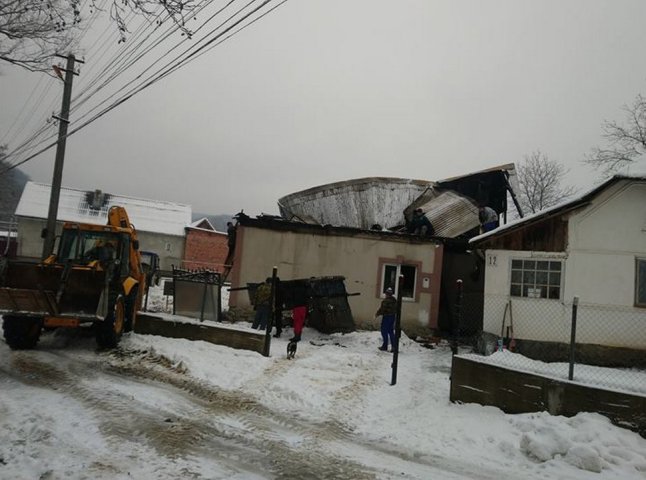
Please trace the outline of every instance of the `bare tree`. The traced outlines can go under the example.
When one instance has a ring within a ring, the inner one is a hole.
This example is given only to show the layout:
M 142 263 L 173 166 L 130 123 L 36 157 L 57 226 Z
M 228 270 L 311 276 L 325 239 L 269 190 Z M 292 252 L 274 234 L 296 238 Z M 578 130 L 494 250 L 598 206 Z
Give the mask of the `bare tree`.
M 0 59 L 33 71 L 51 71 L 51 61 L 54 54 L 66 54 L 76 47 L 75 41 L 81 32 L 81 27 L 98 8 L 94 1 L 68 0 L 0 0 Z M 127 29 L 125 21 L 126 14 L 131 11 L 159 24 L 162 18 L 175 22 L 184 34 L 190 35 L 184 17 L 193 9 L 192 0 L 112 0 L 110 11 L 111 18 L 119 32 L 119 43 L 126 40 Z M 163 17 L 157 14 L 164 12 Z
M 0 2 L 0 59 L 35 71 L 56 52 L 62 52 L 71 46 L 74 30 L 80 19 L 78 0 L 54 0 L 47 2 L 36 0 L 9 0 Z
M 646 99 L 639 94 L 632 105 L 626 105 L 622 108 L 626 112 L 625 124 L 621 124 L 614 121 L 603 123 L 603 136 L 609 144 L 607 148 L 595 147 L 585 161 L 595 167 L 603 170 L 604 175 L 609 175 L 639 160 L 646 152 Z
M 573 186 L 563 186 L 563 177 L 569 170 L 559 163 L 550 159 L 538 150 L 530 155 L 525 155 L 523 163 L 518 166 L 518 178 L 520 190 L 518 197 L 520 205 L 526 213 L 535 213 L 566 200 L 577 191 Z

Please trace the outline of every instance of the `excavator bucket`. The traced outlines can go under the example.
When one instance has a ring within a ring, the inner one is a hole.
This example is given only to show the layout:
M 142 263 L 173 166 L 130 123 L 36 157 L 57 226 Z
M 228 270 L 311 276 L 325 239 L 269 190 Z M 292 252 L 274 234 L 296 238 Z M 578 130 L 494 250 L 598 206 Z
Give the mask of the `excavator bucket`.
M 87 321 L 104 318 L 105 312 L 97 312 L 104 289 L 106 272 L 102 270 L 75 265 L 50 265 L 27 262 L 11 262 L 7 264 L 3 282 L 0 287 L 0 314 L 5 313 L 18 314 L 26 316 L 42 316 L 73 317 Z

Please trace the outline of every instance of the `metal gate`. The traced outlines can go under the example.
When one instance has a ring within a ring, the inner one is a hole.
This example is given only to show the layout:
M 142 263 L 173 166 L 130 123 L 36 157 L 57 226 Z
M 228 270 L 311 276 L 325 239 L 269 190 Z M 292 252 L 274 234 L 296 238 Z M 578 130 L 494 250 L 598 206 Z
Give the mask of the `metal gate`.
M 177 269 L 173 267 L 173 314 L 197 318 L 201 321 L 208 320 L 219 321 L 221 314 L 221 276 L 218 272 L 207 270 L 191 270 Z

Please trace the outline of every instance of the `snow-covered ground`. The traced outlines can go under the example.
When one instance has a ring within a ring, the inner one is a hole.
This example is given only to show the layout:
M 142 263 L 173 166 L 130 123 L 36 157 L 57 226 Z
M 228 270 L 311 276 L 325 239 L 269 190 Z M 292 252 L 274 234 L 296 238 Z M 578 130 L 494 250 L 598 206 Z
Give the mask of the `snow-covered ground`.
M 273 339 L 271 357 L 201 342 L 132 334 L 125 336 L 119 349 L 113 352 L 95 352 L 92 339 L 54 332 L 46 334 L 35 351 L 12 352 L 0 341 L 0 479 L 152 478 L 266 478 L 501 479 L 646 479 L 646 440 L 632 432 L 617 427 L 598 414 L 582 413 L 572 418 L 557 417 L 544 413 L 508 415 L 493 407 L 453 404 L 448 401 L 451 352 L 446 345 L 430 350 L 404 337 L 397 385 L 390 386 L 392 354 L 378 351 L 379 335 L 377 331 L 325 336 L 307 328 L 294 360 L 285 359 L 286 338 Z

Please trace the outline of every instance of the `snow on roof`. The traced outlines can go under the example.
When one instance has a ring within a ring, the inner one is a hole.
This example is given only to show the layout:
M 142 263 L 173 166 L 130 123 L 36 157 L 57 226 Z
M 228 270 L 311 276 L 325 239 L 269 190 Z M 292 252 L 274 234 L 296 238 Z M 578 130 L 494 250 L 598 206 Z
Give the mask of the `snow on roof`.
M 495 229 L 469 239 L 469 243 L 476 243 L 482 240 L 499 234 L 520 226 L 524 224 L 528 224 L 540 218 L 549 216 L 557 211 L 568 210 L 576 207 L 584 203 L 606 188 L 611 184 L 619 180 L 637 180 L 646 181 L 646 175 L 638 174 L 631 175 L 629 174 L 620 174 L 612 177 L 600 184 L 583 192 L 576 196 L 553 206 L 527 216 L 512 221 Z
M 80 190 L 62 187 L 61 190 L 57 217 L 59 221 L 64 221 L 103 224 L 107 223 L 107 214 L 110 207 L 116 205 L 124 206 L 132 223 L 138 231 L 157 233 L 179 236 L 184 236 L 184 228 L 191 223 L 191 205 L 137 198 L 101 192 Z M 42 219 L 47 218 L 51 188 L 50 185 L 29 181 L 25 187 L 16 210 L 16 216 L 38 218 Z
M 216 229 L 212 224 L 207 217 L 202 217 L 202 218 L 193 222 L 189 225 L 187 226 L 190 228 L 202 230 L 216 231 Z
M 500 165 L 457 176 L 451 177 L 437 181 L 438 184 L 446 183 L 472 176 L 487 173 L 499 171 L 507 171 L 511 175 L 516 176 L 516 171 L 515 163 L 509 163 Z

